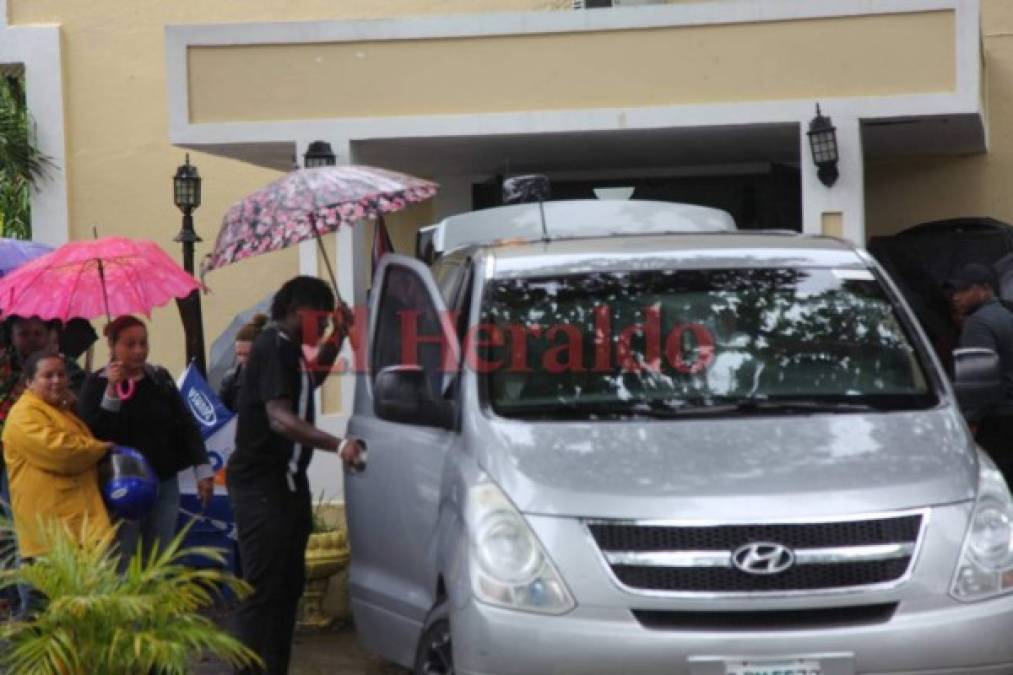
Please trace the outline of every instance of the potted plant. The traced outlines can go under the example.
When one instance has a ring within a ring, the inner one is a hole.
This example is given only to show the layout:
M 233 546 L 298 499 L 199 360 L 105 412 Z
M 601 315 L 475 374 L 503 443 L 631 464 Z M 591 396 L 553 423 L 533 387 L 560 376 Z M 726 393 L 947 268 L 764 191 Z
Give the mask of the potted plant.
M 350 556 L 347 540 L 347 532 L 342 518 L 334 512 L 329 519 L 325 512 L 330 506 L 323 501 L 322 492 L 313 511 L 312 531 L 307 544 L 305 561 L 306 569 L 306 582 L 299 620 L 300 628 L 323 629 L 329 627 L 335 618 L 323 611 L 323 602 L 331 577 L 346 567 Z
M 206 547 L 181 548 L 185 529 L 165 549 L 146 556 L 134 554 L 125 572 L 119 570 L 113 532 L 101 538 L 94 537 L 79 545 L 64 526 L 57 522 L 46 525 L 44 535 L 50 550 L 30 564 L 0 572 L 0 586 L 27 583 L 46 598 L 40 610 L 28 619 L 11 621 L 0 627 L 0 641 L 6 644 L 0 656 L 0 671 L 16 675 L 31 673 L 58 673 L 62 675 L 130 675 L 149 672 L 184 674 L 195 657 L 207 652 L 236 667 L 262 664 L 257 655 L 201 614 L 225 588 L 242 597 L 251 590 L 245 583 L 220 569 L 192 569 L 181 564 L 185 555 L 198 555 L 223 563 L 222 552 Z

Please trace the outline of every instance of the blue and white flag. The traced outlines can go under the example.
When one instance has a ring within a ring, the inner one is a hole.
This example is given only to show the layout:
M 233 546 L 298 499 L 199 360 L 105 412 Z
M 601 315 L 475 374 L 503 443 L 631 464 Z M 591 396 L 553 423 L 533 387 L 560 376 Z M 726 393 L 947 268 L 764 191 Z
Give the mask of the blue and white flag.
M 190 410 L 201 429 L 202 437 L 207 440 L 225 426 L 235 415 L 222 403 L 217 395 L 192 363 L 184 372 L 178 384 L 181 393 Z
M 237 418 L 235 414 L 224 406 L 217 395 L 191 363 L 177 382 L 181 396 L 196 421 L 205 445 L 208 457 L 214 471 L 215 495 L 207 506 L 202 505 L 197 497 L 194 471 L 191 467 L 179 473 L 180 501 L 178 525 L 182 527 L 189 524 L 191 528 L 184 541 L 184 546 L 214 546 L 226 552 L 227 568 L 238 574 L 236 551 L 237 535 L 235 521 L 225 488 L 225 466 L 234 449 Z M 186 558 L 184 563 L 194 567 L 207 567 L 209 563 L 207 559 L 198 556 Z
M 215 472 L 215 484 L 216 500 L 226 495 L 225 482 L 225 466 L 234 449 L 237 418 L 235 414 L 224 406 L 217 395 L 195 367 L 191 364 L 179 379 L 178 384 L 181 395 L 199 427 L 211 465 Z M 179 473 L 180 490 L 184 496 L 196 494 L 195 476 L 193 470 L 189 468 Z M 184 509 L 191 501 L 184 498 Z

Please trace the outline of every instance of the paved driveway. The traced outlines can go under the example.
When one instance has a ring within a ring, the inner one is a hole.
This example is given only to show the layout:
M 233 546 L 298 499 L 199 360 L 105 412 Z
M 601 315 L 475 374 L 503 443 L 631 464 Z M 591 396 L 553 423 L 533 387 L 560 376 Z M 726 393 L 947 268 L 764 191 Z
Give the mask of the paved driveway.
M 357 644 L 354 632 L 351 628 L 345 628 L 337 631 L 311 634 L 300 634 L 296 636 L 293 646 L 293 657 L 289 673 L 293 675 L 406 675 L 407 671 L 384 663 L 362 653 Z M 196 665 L 192 672 L 196 675 L 225 675 L 232 672 L 225 664 L 218 662 L 206 661 Z

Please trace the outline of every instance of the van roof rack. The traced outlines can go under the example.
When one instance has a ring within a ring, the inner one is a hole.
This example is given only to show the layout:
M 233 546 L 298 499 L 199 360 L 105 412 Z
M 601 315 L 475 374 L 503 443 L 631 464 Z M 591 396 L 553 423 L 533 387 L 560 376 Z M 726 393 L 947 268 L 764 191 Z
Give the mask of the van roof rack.
M 543 202 L 547 240 L 641 234 L 707 233 L 734 232 L 736 228 L 733 217 L 723 210 L 695 205 L 667 202 L 640 200 L 567 200 Z M 539 203 L 523 203 L 469 212 L 449 217 L 439 223 L 419 230 L 416 243 L 416 255 L 429 263 L 447 251 L 470 245 L 490 245 L 502 242 L 532 242 L 546 240 Z

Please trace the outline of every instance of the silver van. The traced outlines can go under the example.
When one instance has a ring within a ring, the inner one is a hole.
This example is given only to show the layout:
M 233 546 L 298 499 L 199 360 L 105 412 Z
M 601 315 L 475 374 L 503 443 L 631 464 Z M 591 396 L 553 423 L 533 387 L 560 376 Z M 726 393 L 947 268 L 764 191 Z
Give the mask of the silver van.
M 351 543 L 350 599 L 359 638 L 368 650 L 418 673 L 506 674 L 808 675 L 1013 673 L 1013 503 L 1004 479 L 973 441 L 952 388 L 916 322 L 888 278 L 867 254 L 836 238 L 737 230 L 723 211 L 634 201 L 524 204 L 455 216 L 425 233 L 434 262 L 390 254 L 375 277 L 369 326 L 368 371 L 359 374 L 349 433 L 367 442 L 367 468 L 344 478 Z M 973 349 L 957 354 L 956 388 L 967 406 L 997 386 L 995 354 Z

